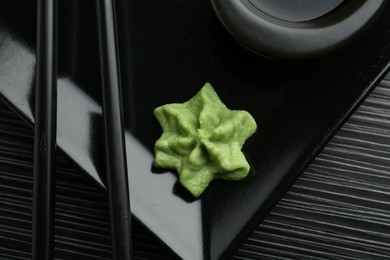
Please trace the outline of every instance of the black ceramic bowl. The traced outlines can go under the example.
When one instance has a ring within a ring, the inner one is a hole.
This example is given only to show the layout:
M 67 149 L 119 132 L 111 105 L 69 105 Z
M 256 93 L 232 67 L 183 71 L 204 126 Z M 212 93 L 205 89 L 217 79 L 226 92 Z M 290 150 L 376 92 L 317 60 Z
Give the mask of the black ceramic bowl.
M 276 0 L 272 1 L 266 0 L 212 0 L 213 6 L 220 20 L 226 29 L 244 46 L 254 52 L 267 57 L 279 59 L 291 59 L 310 58 L 327 54 L 348 44 L 365 30 L 379 14 L 386 2 L 381 0 L 368 1 L 336 0 L 322 1 L 300 0 Z

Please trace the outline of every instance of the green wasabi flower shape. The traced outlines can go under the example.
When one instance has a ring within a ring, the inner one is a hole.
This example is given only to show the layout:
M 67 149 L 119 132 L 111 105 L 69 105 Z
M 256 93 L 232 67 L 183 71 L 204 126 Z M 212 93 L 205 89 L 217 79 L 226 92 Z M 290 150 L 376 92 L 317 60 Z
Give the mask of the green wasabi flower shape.
M 241 150 L 244 143 L 255 131 L 257 126 L 252 116 L 246 111 L 228 109 L 221 101 L 211 85 L 207 82 L 202 89 L 192 98 L 187 102 L 179 104 L 169 104 L 158 107 L 153 111 L 162 128 L 164 134 L 155 142 L 155 157 L 154 166 L 162 168 L 175 169 L 179 174 L 179 179 L 182 185 L 190 191 L 195 197 L 199 197 L 213 179 L 240 180 L 247 176 L 250 166 Z

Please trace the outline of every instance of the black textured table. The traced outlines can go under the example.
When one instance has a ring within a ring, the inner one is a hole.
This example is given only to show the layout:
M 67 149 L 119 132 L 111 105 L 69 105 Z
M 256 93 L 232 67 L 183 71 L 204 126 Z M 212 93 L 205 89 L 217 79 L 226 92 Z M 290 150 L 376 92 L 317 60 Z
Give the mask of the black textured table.
M 249 237 L 235 255 L 234 259 L 383 259 L 390 258 L 390 73 L 338 132 L 325 148 L 267 217 Z M 0 259 L 30 259 L 32 207 L 33 131 L 11 110 L 0 102 Z M 62 155 L 58 153 L 57 160 L 55 254 L 57 259 L 111 259 L 111 249 L 107 198 L 93 183 Z M 170 252 L 144 227 L 134 220 L 134 241 L 135 259 L 171 259 L 175 256 Z

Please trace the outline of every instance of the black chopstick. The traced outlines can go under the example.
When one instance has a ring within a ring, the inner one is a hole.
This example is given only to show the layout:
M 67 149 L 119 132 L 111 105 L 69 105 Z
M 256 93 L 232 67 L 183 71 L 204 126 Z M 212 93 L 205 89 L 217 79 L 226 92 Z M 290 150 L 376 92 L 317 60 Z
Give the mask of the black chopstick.
M 100 54 L 101 71 L 103 94 L 103 111 L 105 139 L 107 181 L 110 210 L 110 216 L 112 240 L 113 252 L 113 259 L 120 260 L 132 259 L 131 234 L 131 219 L 127 173 L 125 142 L 124 136 L 120 76 L 116 33 L 115 16 L 115 8 L 113 0 L 98 0 L 97 8 Z
M 32 259 L 37 260 L 46 260 L 53 259 L 54 217 L 55 163 L 56 135 L 56 121 L 57 105 L 56 106 L 57 85 L 57 0 L 38 0 L 37 25 L 37 40 L 35 102 L 34 170 L 33 205 Z

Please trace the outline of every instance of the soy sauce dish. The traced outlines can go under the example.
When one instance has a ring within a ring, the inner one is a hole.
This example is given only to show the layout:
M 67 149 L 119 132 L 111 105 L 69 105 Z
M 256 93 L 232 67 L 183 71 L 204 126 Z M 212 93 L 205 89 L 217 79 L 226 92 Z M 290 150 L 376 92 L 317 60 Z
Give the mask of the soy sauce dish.
M 386 2 L 378 0 L 371 1 L 331 0 L 325 1 L 317 0 L 212 0 L 213 7 L 219 19 L 224 26 L 243 46 L 260 55 L 274 59 L 294 59 L 311 58 L 325 55 L 347 45 L 366 30 L 378 16 Z

